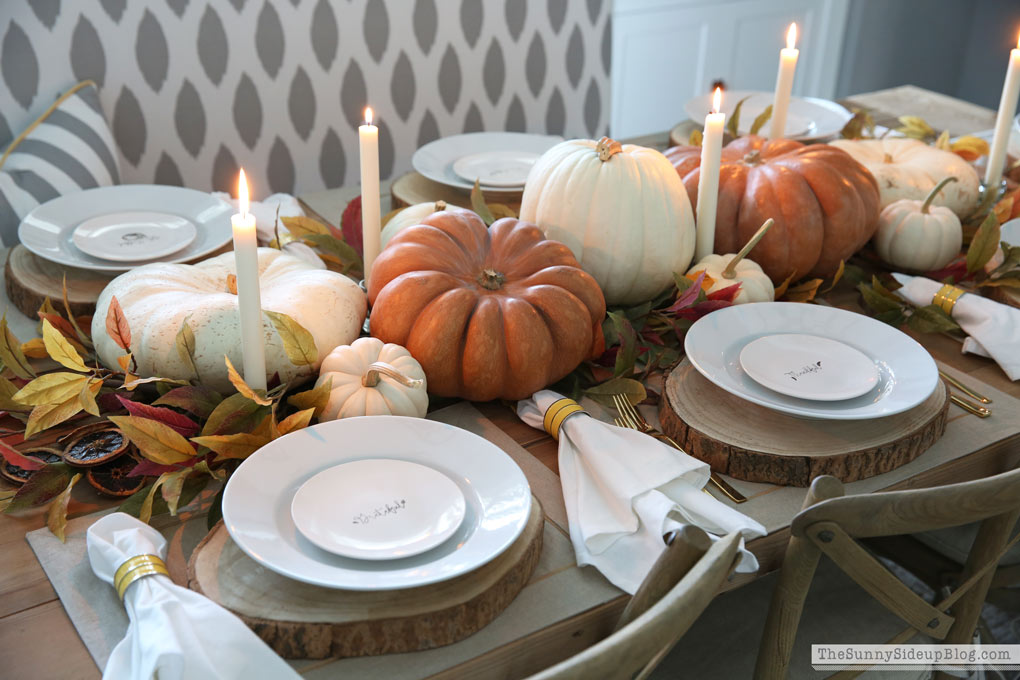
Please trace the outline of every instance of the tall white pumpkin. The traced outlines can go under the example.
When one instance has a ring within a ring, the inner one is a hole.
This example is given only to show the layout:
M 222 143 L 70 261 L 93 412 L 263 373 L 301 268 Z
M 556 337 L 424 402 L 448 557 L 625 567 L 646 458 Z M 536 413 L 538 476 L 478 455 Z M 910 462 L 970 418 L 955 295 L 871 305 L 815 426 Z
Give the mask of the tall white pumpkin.
M 685 273 L 692 259 L 695 240 L 695 224 L 692 208 L 682 181 L 670 162 L 659 151 L 634 145 L 621 145 L 607 138 L 600 140 L 571 140 L 560 143 L 545 153 L 531 170 L 523 194 L 520 218 L 540 226 L 549 238 L 563 243 L 571 249 L 583 269 L 595 278 L 601 287 L 608 304 L 625 305 L 646 302 L 671 284 L 674 272 Z

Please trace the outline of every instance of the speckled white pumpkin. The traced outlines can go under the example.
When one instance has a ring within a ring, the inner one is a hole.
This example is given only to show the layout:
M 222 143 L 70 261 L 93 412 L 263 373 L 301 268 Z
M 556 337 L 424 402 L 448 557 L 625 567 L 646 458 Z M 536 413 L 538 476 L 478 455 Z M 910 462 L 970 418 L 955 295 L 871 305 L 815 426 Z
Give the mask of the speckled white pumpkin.
M 886 138 L 878 140 L 837 140 L 829 143 L 848 153 L 870 171 L 878 183 L 882 209 L 900 199 L 923 200 L 940 180 L 953 175 L 958 181 L 944 189 L 934 201 L 934 205 L 947 207 L 960 217 L 968 216 L 978 204 L 980 179 L 973 166 L 955 153 L 933 147 L 914 138 Z
M 405 208 L 392 217 L 383 228 L 380 236 L 381 248 L 385 248 L 390 239 L 408 227 L 421 224 L 424 219 L 433 213 L 446 210 L 447 204 L 443 201 L 418 203 Z
M 737 254 L 711 254 L 704 257 L 688 271 L 688 276 L 694 276 L 703 271 L 714 281 L 707 292 L 716 292 L 740 282 L 741 287 L 733 303 L 737 304 L 774 301 L 775 289 L 772 282 L 759 265 L 745 257 L 736 264 L 733 278 L 726 279 L 722 273 Z
M 405 348 L 393 343 L 383 343 L 379 338 L 360 338 L 349 345 L 336 347 L 323 361 L 316 387 L 332 380 L 329 400 L 319 419 L 325 420 L 368 415 L 397 415 L 415 417 L 425 417 L 428 407 L 427 382 L 422 367 Z M 403 384 L 393 377 L 386 375 L 377 376 L 378 382 L 373 385 L 366 380 L 371 364 L 377 362 L 386 363 L 415 385 Z
M 140 375 L 192 380 L 195 376 L 176 351 L 176 337 L 186 318 L 195 336 L 195 363 L 202 383 L 218 391 L 231 391 L 223 358 L 226 354 L 237 368 L 242 366 L 237 297 L 227 289 L 227 277 L 236 271 L 233 251 L 193 265 L 157 263 L 141 266 L 115 278 L 100 294 L 91 330 L 98 356 L 105 366 L 117 368 L 117 357 L 124 353 L 107 334 L 105 322 L 112 297 L 116 296 L 131 329 L 131 348 Z M 282 381 L 313 375 L 332 348 L 352 342 L 360 333 L 367 309 L 366 294 L 349 278 L 271 248 L 258 248 L 258 258 L 262 309 L 287 314 L 312 334 L 320 357 L 314 366 L 295 366 L 289 361 L 280 338 L 268 317 L 262 317 L 267 376 L 278 372 Z

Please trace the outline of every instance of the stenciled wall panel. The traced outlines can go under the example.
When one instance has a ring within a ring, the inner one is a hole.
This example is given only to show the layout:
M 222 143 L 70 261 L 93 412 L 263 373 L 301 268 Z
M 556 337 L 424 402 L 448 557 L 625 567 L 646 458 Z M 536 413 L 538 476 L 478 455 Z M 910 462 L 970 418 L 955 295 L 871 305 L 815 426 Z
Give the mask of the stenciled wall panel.
M 385 178 L 407 170 L 415 148 L 440 136 L 468 131 L 507 130 L 582 136 L 603 135 L 609 126 L 609 0 L 56 0 L 3 0 L 0 4 L 0 146 L 75 82 L 89 77 L 100 85 L 102 103 L 122 155 L 124 182 L 158 182 L 232 191 L 238 165 L 243 163 L 258 196 L 274 191 L 303 192 L 358 182 L 357 128 L 366 102 L 376 110 L 381 130 L 380 165 Z

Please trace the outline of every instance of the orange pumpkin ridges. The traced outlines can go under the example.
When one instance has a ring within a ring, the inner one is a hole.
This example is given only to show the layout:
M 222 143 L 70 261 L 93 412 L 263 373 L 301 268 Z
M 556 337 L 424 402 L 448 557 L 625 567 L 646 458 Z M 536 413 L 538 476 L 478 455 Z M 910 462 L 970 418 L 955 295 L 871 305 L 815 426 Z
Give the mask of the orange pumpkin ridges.
M 794 140 L 769 140 L 756 136 L 745 136 L 732 141 L 722 151 L 714 253 L 737 252 L 767 218 L 775 218 L 775 225 L 754 250 L 753 258 L 776 284 L 793 274 L 827 277 L 833 274 L 840 264 L 864 246 L 877 230 L 880 201 L 877 182 L 865 167 L 839 148 L 823 144 L 806 146 Z M 675 166 L 694 204 L 700 177 L 700 147 L 679 146 L 668 149 L 664 154 Z
M 371 306 L 371 335 L 407 348 L 426 373 L 429 393 L 478 401 L 525 398 L 567 375 L 581 362 L 604 351 L 601 325 L 606 311 L 603 293 L 593 278 L 581 269 L 570 250 L 559 242 L 548 240 L 536 225 L 505 217 L 488 228 L 476 213 L 458 208 L 436 213 L 395 236 L 374 263 L 368 289 Z

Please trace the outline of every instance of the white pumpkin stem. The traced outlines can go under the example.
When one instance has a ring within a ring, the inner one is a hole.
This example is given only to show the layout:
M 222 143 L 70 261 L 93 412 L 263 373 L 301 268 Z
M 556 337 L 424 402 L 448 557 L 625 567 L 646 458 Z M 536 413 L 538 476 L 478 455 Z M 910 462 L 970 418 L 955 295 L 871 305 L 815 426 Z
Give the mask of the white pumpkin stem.
M 723 278 L 727 279 L 731 279 L 735 278 L 735 269 L 737 264 L 748 255 L 751 250 L 757 245 L 774 223 L 774 218 L 768 218 L 751 238 L 735 256 L 730 261 L 722 273 Z
M 603 136 L 597 143 L 596 148 L 599 158 L 603 162 L 608 162 L 613 155 L 622 152 L 622 145 L 618 142 L 608 137 Z
M 883 159 L 883 163 L 890 164 L 894 162 L 894 160 L 891 154 L 887 152 L 884 155 Z
M 958 181 L 955 176 L 948 176 L 935 185 L 935 186 L 927 196 L 922 204 L 920 211 L 923 214 L 928 214 L 932 203 L 940 191 L 949 183 Z
M 424 380 L 410 378 L 391 365 L 385 362 L 375 362 L 370 364 L 362 379 L 362 385 L 365 387 L 376 387 L 384 375 L 393 379 L 405 387 L 412 388 L 419 388 L 424 384 Z
M 437 200 L 434 205 L 434 212 L 446 211 L 447 207 L 446 202 L 442 200 Z

